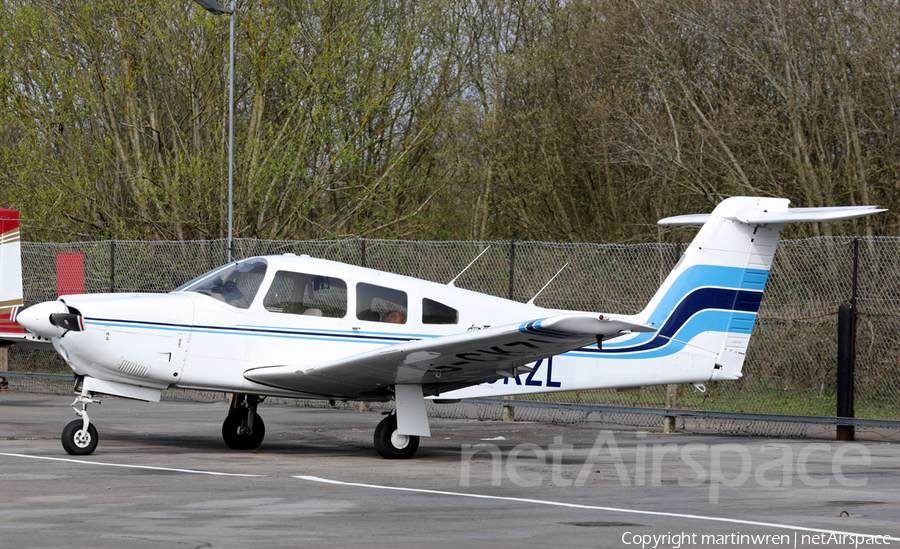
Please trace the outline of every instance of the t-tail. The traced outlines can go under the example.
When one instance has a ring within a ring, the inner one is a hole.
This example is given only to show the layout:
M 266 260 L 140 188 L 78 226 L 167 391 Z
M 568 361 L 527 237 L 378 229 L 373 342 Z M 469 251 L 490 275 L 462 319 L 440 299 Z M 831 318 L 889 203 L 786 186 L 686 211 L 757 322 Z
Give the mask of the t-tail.
M 17 211 L 0 209 L 0 341 L 4 337 L 21 336 L 24 331 L 21 326 L 14 322 L 16 312 L 23 304 L 20 237 L 19 228 L 19 215 Z
M 822 222 L 857 218 L 884 211 L 873 206 L 818 208 L 789 208 L 789 199 L 734 197 L 722 201 L 711 214 L 687 215 L 662 219 L 659 223 L 666 226 L 703 225 L 675 267 L 641 313 L 623 319 L 650 326 L 656 331 L 647 333 L 629 333 L 538 362 L 531 373 L 451 393 L 446 397 L 493 396 L 578 390 L 621 388 L 683 383 L 702 384 L 708 381 L 736 380 L 742 377 L 742 368 L 778 242 L 785 224 L 792 222 Z

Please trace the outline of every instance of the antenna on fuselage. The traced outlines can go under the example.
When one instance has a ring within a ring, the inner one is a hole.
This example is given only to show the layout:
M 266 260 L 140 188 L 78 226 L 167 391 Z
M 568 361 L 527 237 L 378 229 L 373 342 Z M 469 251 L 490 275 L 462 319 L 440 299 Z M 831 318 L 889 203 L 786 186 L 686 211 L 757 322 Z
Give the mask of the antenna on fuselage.
M 485 253 L 489 250 L 491 246 L 488 246 L 474 259 L 454 278 L 448 283 L 448 286 L 454 287 L 455 281 L 463 274 Z
M 567 262 L 536 294 L 527 303 L 527 305 L 532 305 L 536 299 L 559 275 L 564 270 L 568 267 L 569 263 Z

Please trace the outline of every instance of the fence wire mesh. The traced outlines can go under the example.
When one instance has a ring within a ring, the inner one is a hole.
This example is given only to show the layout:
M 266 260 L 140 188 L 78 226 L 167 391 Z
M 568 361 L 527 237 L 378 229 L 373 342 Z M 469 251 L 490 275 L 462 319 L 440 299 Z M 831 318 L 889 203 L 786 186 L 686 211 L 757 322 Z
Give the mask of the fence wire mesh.
M 819 237 L 780 243 L 748 351 L 742 380 L 708 384 L 705 394 L 688 385 L 677 388 L 677 409 L 832 416 L 836 415 L 837 307 L 856 301 L 858 312 L 855 400 L 856 418 L 900 420 L 900 292 L 900 238 Z M 536 242 L 434 242 L 377 240 L 293 241 L 238 239 L 234 243 L 234 258 L 286 253 L 305 254 L 445 283 L 457 278 L 455 286 L 524 302 L 538 295 L 535 303 L 544 307 L 632 314 L 640 311 L 675 264 L 684 244 L 567 244 Z M 58 254 L 82 254 L 84 259 L 84 292 L 166 292 L 223 263 L 227 249 L 225 240 L 175 242 L 104 241 L 60 244 L 22 242 L 23 276 L 26 305 L 56 298 L 66 282 L 56 280 Z M 645 387 L 633 392 L 589 391 L 522 397 L 546 402 L 665 408 L 666 387 Z M 55 353 L 9 350 L 9 371 L 55 374 L 72 373 Z M 70 383 L 43 380 L 9 379 L 10 389 L 70 391 Z M 659 422 L 649 415 L 634 421 Z M 483 251 L 484 255 L 466 268 Z

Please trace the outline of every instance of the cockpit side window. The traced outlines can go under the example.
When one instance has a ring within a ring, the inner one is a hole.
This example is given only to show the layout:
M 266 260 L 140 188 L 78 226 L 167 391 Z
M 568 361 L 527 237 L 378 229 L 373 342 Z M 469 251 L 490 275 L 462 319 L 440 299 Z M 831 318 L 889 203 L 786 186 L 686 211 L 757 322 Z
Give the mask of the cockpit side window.
M 406 324 L 408 310 L 406 292 L 366 283 L 357 283 L 357 318 L 360 320 L 401 324 Z
M 422 303 L 423 308 L 422 319 L 424 324 L 457 324 L 459 320 L 459 315 L 457 310 L 441 303 L 424 297 Z
M 345 316 L 347 311 L 347 286 L 343 280 L 336 278 L 304 273 L 298 273 L 287 271 L 277 271 L 264 299 L 264 306 L 268 311 L 282 313 L 335 318 L 341 318 Z
M 260 259 L 248 259 L 224 266 L 201 276 L 176 289 L 175 291 L 190 291 L 215 298 L 237 308 L 248 309 L 258 291 L 267 269 L 267 261 Z

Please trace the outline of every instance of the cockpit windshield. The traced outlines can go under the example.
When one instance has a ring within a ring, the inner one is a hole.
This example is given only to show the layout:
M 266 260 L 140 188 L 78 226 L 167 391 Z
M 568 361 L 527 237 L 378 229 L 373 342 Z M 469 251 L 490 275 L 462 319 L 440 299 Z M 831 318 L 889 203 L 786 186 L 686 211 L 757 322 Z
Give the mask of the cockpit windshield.
M 241 309 L 247 309 L 255 298 L 266 272 L 267 264 L 263 259 L 256 258 L 234 262 L 216 269 L 198 277 L 177 288 L 174 292 L 183 291 L 194 292 L 209 296 Z

